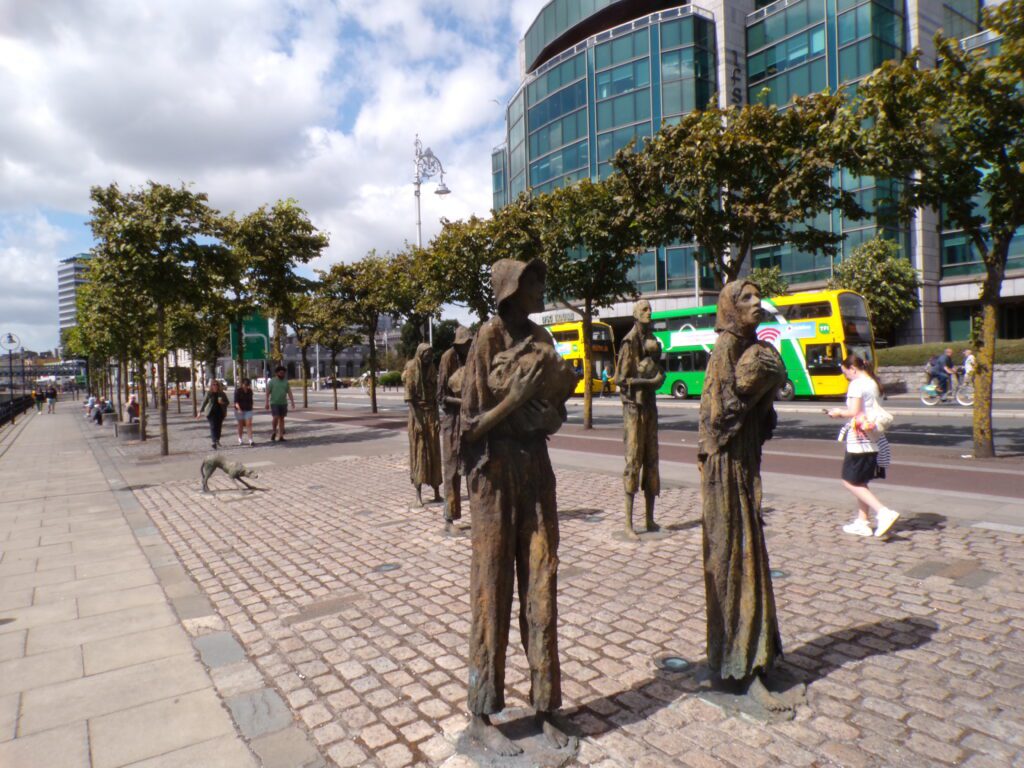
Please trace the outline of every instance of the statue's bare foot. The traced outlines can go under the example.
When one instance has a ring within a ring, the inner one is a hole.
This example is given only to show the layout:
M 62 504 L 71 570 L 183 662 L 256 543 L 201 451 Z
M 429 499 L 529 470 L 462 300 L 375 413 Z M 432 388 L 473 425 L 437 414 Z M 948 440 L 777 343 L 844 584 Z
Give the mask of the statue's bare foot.
M 753 679 L 747 690 L 747 695 L 766 710 L 770 712 L 779 714 L 794 713 L 796 707 L 780 695 L 769 691 L 763 682 L 760 676 Z
M 438 487 L 434 487 L 434 495 L 433 502 L 441 502 L 444 500 L 440 494 Z
M 630 539 L 638 541 L 639 540 L 639 536 L 631 526 L 627 526 L 624 532 L 626 537 Z
M 483 746 L 502 756 L 514 756 L 522 753 L 522 748 L 512 742 L 493 725 L 485 715 L 478 716 L 474 715 L 471 719 L 467 731 L 470 736 Z
M 419 506 L 424 506 L 422 496 L 422 491 L 420 486 L 416 486 L 416 494 L 417 502 Z
M 571 740 L 570 736 L 560 729 L 554 722 L 550 712 L 538 712 L 535 716 L 550 746 L 555 749 L 561 750 L 568 746 Z

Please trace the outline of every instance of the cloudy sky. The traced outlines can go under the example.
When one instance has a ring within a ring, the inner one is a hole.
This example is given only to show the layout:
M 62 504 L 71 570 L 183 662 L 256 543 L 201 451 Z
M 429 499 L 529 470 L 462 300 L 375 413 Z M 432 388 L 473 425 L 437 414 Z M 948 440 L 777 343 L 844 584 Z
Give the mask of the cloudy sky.
M 91 185 L 137 185 L 147 180 L 191 183 L 221 210 L 243 213 L 280 198 L 295 197 L 332 241 L 326 261 L 355 260 L 371 248 L 396 249 L 415 238 L 415 210 L 411 184 L 415 133 L 442 159 L 452 195 L 437 198 L 426 185 L 423 198 L 424 239 L 436 233 L 440 216 L 458 218 L 490 210 L 490 149 L 503 139 L 503 105 L 518 84 L 516 43 L 546 0 L 176 0 L 166 3 L 113 0 L 0 0 L 0 333 L 15 331 L 28 349 L 52 348 L 57 342 L 56 266 L 59 259 L 89 249 L 88 194 Z

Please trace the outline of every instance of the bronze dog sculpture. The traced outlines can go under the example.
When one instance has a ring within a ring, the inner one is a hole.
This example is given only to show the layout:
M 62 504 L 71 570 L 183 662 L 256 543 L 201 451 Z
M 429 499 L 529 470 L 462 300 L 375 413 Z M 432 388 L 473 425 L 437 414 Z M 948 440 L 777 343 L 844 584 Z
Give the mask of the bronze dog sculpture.
M 204 460 L 201 466 L 202 486 L 202 493 L 209 493 L 208 482 L 210 478 L 217 469 L 224 471 L 240 490 L 242 486 L 249 491 L 264 490 L 246 482 L 245 478 L 259 479 L 258 473 L 245 467 L 239 463 L 227 461 L 221 455 L 215 455 Z

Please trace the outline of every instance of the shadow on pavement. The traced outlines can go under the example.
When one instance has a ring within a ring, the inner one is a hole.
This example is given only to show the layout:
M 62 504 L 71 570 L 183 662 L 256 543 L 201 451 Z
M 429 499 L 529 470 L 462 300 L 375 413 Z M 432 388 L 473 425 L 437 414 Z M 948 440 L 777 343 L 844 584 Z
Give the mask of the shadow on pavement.
M 920 647 L 930 641 L 939 626 L 933 621 L 912 616 L 897 620 L 891 619 L 835 631 L 816 638 L 786 653 L 784 662 L 780 669 L 781 675 L 810 685 L 846 665 L 861 661 L 866 658 Z M 685 670 L 676 672 L 657 669 L 653 676 L 624 691 L 588 701 L 563 713 L 583 735 L 599 736 L 644 720 L 686 694 L 697 695 L 710 689 L 706 657 L 692 662 Z

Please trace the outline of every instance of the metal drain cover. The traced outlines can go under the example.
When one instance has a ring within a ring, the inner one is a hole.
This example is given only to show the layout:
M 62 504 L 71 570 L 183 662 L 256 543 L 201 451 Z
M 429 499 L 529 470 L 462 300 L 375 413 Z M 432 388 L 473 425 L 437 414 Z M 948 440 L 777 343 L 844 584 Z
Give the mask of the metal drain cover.
M 663 655 L 655 658 L 655 665 L 662 670 L 672 672 L 682 672 L 688 670 L 691 665 L 689 661 L 681 657 L 672 655 Z

